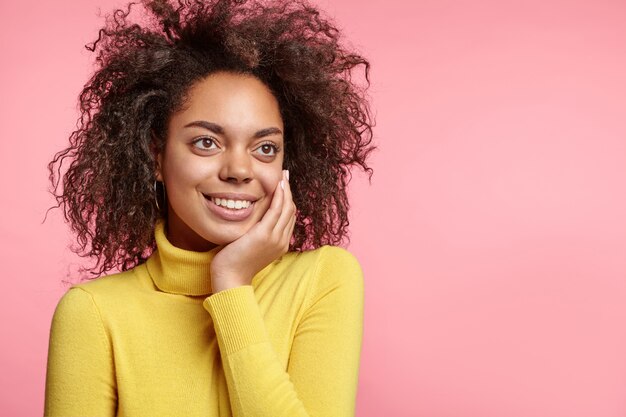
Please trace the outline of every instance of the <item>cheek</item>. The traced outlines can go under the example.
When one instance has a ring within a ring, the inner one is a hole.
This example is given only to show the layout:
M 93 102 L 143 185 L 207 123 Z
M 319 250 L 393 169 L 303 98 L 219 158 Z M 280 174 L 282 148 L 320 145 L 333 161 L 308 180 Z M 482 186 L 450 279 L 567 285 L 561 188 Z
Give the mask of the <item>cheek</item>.
M 185 186 L 194 186 L 203 182 L 217 172 L 213 164 L 208 164 L 197 158 L 187 158 L 185 159 L 175 160 L 173 159 L 169 161 L 169 164 L 166 164 L 164 172 L 166 177 L 166 181 L 172 185 Z
M 266 173 L 260 180 L 265 193 L 268 195 L 272 195 L 275 191 L 279 183 L 282 178 L 282 171 Z

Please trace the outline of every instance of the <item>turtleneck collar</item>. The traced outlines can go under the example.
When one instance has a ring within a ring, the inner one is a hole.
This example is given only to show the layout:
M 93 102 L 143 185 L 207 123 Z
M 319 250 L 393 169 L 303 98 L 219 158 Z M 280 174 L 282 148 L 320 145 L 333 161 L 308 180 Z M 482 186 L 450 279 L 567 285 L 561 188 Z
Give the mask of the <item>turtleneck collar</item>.
M 163 219 L 159 219 L 155 226 L 155 239 L 157 248 L 146 262 L 147 269 L 156 286 L 163 292 L 194 296 L 207 295 L 212 293 L 210 271 L 211 261 L 221 248 L 220 246 L 206 252 L 196 252 L 175 247 L 167 238 L 165 232 L 165 223 Z

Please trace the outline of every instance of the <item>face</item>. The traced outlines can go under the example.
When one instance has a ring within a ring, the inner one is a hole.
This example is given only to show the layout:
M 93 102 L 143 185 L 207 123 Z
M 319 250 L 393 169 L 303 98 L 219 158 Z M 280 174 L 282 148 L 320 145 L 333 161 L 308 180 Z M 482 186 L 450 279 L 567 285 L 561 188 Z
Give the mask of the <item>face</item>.
M 170 117 L 164 151 L 157 155 L 158 166 L 156 176 L 165 186 L 168 206 L 167 237 L 174 246 L 193 251 L 207 251 L 218 245 L 228 244 L 244 234 L 261 219 L 268 208 L 277 185 L 281 179 L 284 154 L 283 123 L 276 98 L 261 81 L 250 75 L 221 72 L 212 74 L 192 86 L 182 110 Z M 215 205 L 220 195 L 220 203 L 236 207 L 227 208 Z

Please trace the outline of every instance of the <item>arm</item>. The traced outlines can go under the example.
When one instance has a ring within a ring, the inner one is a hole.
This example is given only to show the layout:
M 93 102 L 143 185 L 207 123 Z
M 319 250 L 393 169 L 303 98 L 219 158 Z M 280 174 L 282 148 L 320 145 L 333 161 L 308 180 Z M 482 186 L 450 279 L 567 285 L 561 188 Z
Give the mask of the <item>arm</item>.
M 107 336 L 98 310 L 90 294 L 79 288 L 71 288 L 60 300 L 56 308 L 51 325 L 46 378 L 44 416 L 49 417 L 57 416 L 72 417 L 89 415 L 106 417 L 116 415 L 117 397 L 115 379 L 110 342 Z
M 306 310 L 296 331 L 287 371 L 281 366 L 270 341 L 251 285 L 241 286 L 217 293 L 206 299 L 204 305 L 213 316 L 234 417 L 352 417 L 354 414 L 361 346 L 363 318 L 363 275 L 356 258 L 342 248 L 326 247 L 317 269 Z

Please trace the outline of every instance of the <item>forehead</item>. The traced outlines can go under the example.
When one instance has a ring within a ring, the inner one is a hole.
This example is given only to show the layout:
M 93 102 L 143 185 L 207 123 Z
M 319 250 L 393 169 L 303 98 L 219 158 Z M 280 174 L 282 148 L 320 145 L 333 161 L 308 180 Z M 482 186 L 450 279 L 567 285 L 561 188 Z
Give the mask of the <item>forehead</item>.
M 263 82 L 251 75 L 225 72 L 219 72 L 210 75 L 195 83 L 188 91 L 182 109 L 172 116 L 171 123 L 175 127 L 194 121 L 202 120 L 217 123 L 228 129 L 256 129 L 274 126 L 283 129 L 283 123 L 277 99 Z

